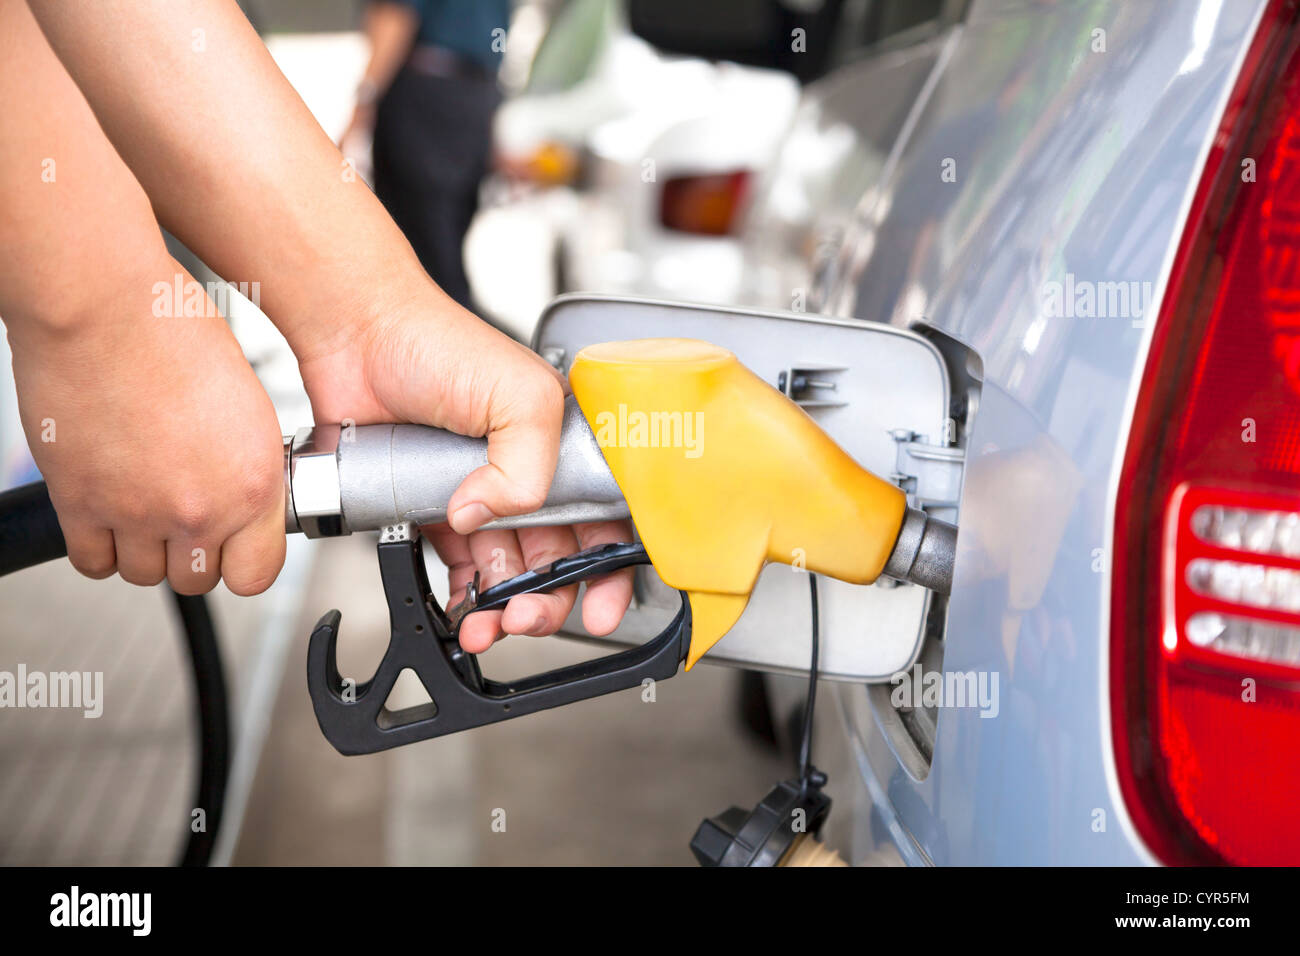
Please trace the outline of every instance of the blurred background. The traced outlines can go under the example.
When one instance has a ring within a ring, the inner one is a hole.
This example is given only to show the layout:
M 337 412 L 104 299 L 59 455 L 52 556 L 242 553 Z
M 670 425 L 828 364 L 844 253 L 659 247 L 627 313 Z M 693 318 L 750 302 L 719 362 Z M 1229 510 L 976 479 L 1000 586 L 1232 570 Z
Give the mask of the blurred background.
M 246 0 L 241 4 L 290 82 L 400 223 L 435 280 L 493 324 L 526 343 L 545 304 L 564 291 L 607 292 L 814 312 L 844 226 L 825 210 L 860 211 L 935 52 L 923 42 L 955 18 L 961 4 L 943 0 L 654 0 L 534 0 L 365 4 L 359 0 Z M 285 570 L 272 590 L 254 599 L 211 595 L 230 698 L 232 753 L 224 811 L 211 862 L 258 864 L 690 864 L 688 841 L 702 817 L 755 801 L 794 769 L 792 735 L 805 683 L 707 666 L 659 687 L 652 703 L 630 692 L 369 757 L 341 758 L 318 733 L 304 681 L 306 639 L 317 617 L 331 607 L 343 611 L 342 657 L 360 674 L 376 664 L 387 639 L 387 620 L 371 538 L 360 536 L 321 543 L 291 538 Z M 0 670 L 104 672 L 104 715 L 86 720 L 79 711 L 5 709 L 0 718 L 0 864 L 169 863 L 178 858 L 193 830 L 199 743 L 195 693 L 183 637 L 167 591 L 81 578 L 60 562 L 0 579 Z M 311 422 L 293 356 L 255 304 L 232 292 L 228 319 L 275 402 L 286 435 Z M 6 488 L 39 478 L 20 432 L 7 360 L 0 370 L 0 478 Z M 531 674 L 572 659 L 572 646 L 558 639 L 511 638 L 488 653 L 492 669 Z M 887 89 L 858 82 L 844 109 L 861 117 L 856 126 L 825 122 L 809 89 L 831 96 L 843 71 L 888 61 Z M 218 280 L 177 244 L 175 250 L 201 281 Z M 835 776 L 845 754 L 817 751 L 817 763 Z M 839 719 L 828 702 L 820 719 Z

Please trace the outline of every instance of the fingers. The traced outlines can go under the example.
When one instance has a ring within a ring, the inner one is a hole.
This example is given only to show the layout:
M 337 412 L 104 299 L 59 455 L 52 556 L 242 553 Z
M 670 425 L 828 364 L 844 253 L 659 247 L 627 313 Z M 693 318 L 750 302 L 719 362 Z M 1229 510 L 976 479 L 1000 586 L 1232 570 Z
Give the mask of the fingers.
M 221 546 L 193 539 L 169 539 L 166 544 L 167 572 L 168 583 L 177 594 L 193 595 L 206 593 L 216 586 L 221 577 Z
M 451 571 L 460 566 L 473 567 L 473 561 L 469 551 L 468 538 L 452 531 L 446 523 L 420 527 L 421 534 L 428 539 L 444 565 Z M 451 589 L 454 598 L 457 587 L 453 581 Z M 467 581 L 472 579 L 472 572 L 461 585 L 462 589 Z
M 165 578 L 176 593 L 190 595 L 203 594 L 213 589 L 223 576 L 232 593 L 245 596 L 260 593 L 273 583 L 283 563 L 285 546 L 283 533 L 269 535 L 265 525 L 240 531 L 227 542 L 227 556 L 223 565 L 221 545 L 201 544 L 194 540 L 171 540 L 163 542 L 122 531 L 112 533 L 102 529 L 77 528 L 65 532 L 69 559 L 79 573 L 94 579 L 108 578 L 116 571 L 127 583 L 149 587 L 157 585 Z
M 510 531 L 483 531 L 470 536 L 465 540 L 470 562 L 456 567 L 451 586 L 462 592 L 472 579 L 476 569 L 480 576 L 480 590 L 484 590 L 523 571 L 523 560 L 515 534 Z M 461 625 L 460 634 L 461 645 L 467 652 L 478 653 L 486 649 L 503 635 L 503 611 L 485 611 L 469 615 Z
M 471 549 L 471 537 L 457 535 L 445 523 L 420 529 L 429 539 L 448 570 L 450 593 L 448 607 L 453 607 L 465 598 L 467 588 L 478 572 L 480 589 L 484 589 L 511 576 L 510 567 L 519 565 L 522 560 L 517 551 L 512 562 L 506 549 L 513 536 L 511 532 L 481 532 L 473 537 L 489 541 L 488 561 L 480 568 Z M 502 635 L 501 627 L 502 611 L 475 612 L 462 621 L 458 636 L 462 647 L 467 653 L 483 653 Z
M 224 574 L 230 591 L 242 595 L 261 593 L 273 582 L 283 562 L 285 545 L 282 527 L 272 516 L 230 537 L 223 564 L 223 546 L 193 538 L 163 541 L 127 530 L 111 531 L 72 521 L 63 528 L 69 560 L 79 573 L 94 579 L 106 578 L 117 572 L 126 582 L 140 586 L 155 586 L 165 578 L 177 593 L 190 595 L 206 593 L 214 588 Z
M 478 572 L 481 591 L 530 569 L 536 569 L 572 553 L 605 544 L 633 540 L 632 530 L 628 522 L 602 522 L 571 526 L 527 528 L 514 532 L 503 530 L 481 531 L 466 537 L 455 534 L 446 524 L 423 529 L 449 570 L 450 594 L 449 607 L 463 600 L 467 586 Z M 462 648 L 470 653 L 482 653 L 505 634 L 549 635 L 561 629 L 577 598 L 576 584 L 552 592 L 521 595 L 511 600 L 503 611 L 481 611 L 470 614 L 463 620 L 459 635 Z M 604 636 L 615 630 L 629 606 L 633 591 L 633 570 L 629 568 L 589 581 L 583 603 L 583 627 L 593 635 Z
M 583 601 L 582 616 L 584 629 L 594 636 L 604 636 L 614 631 L 629 607 L 633 591 L 633 568 L 625 568 L 611 574 L 588 581 Z M 626 522 L 598 522 L 572 526 L 582 550 L 606 544 L 633 540 L 631 525 Z
M 463 620 L 459 633 L 459 641 L 463 650 L 475 654 L 482 653 L 489 649 L 495 641 L 504 636 L 501 626 L 502 612 L 498 610 L 473 613 Z
M 458 533 L 467 534 L 499 516 L 522 514 L 537 510 L 544 502 L 557 461 L 563 410 L 563 390 L 555 379 L 549 376 L 540 376 L 532 380 L 536 384 L 512 397 L 511 406 L 494 416 L 488 436 L 488 463 L 466 477 L 448 502 L 449 526 Z
M 466 587 L 478 572 L 481 591 L 526 571 L 543 566 L 575 551 L 578 545 L 570 529 L 563 527 L 521 529 L 517 534 L 510 531 L 481 531 L 467 537 L 456 535 L 445 524 L 424 529 L 443 562 L 448 566 L 450 591 L 449 607 L 464 599 Z M 466 616 L 459 633 L 461 645 L 469 653 L 480 653 L 505 634 L 543 636 L 559 630 L 576 601 L 577 589 L 576 584 L 551 592 L 517 596 L 501 611 L 480 611 Z
M 284 562 L 286 545 L 282 510 L 272 509 L 238 531 L 223 543 L 220 554 L 221 575 L 230 591 L 239 596 L 255 595 L 267 589 L 274 582 Z
M 161 582 L 166 575 L 167 559 L 164 543 L 159 539 L 125 530 L 116 530 L 113 534 L 119 574 L 124 581 L 140 586 L 154 586 Z
M 155 586 L 165 578 L 177 593 L 190 595 L 208 593 L 224 576 L 229 590 L 238 595 L 258 594 L 273 583 L 284 560 L 285 542 L 282 526 L 274 515 L 236 533 L 224 547 L 197 539 L 170 539 L 165 542 L 124 530 L 114 532 L 74 523 L 63 529 L 69 560 L 79 573 L 94 579 L 108 578 L 116 571 L 126 582 L 140 586 Z
M 510 601 L 505 610 L 502 626 L 507 633 L 540 636 L 552 634 L 560 629 L 576 601 L 578 588 L 576 584 L 550 592 L 518 596 Z M 567 526 L 520 529 L 517 534 L 518 543 L 522 556 L 524 568 L 530 570 L 542 567 L 577 550 L 577 542 L 571 530 Z
M 60 519 L 69 560 L 78 572 L 89 578 L 102 579 L 111 576 L 117 569 L 114 536 L 110 530 L 76 522 L 66 522 Z

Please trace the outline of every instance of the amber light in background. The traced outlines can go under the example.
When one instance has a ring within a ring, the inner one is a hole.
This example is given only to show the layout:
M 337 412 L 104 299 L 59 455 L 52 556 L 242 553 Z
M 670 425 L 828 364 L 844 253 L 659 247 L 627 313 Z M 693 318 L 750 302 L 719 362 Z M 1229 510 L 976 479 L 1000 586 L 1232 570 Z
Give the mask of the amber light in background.
M 751 175 L 747 170 L 724 173 L 675 177 L 664 181 L 660 204 L 660 222 L 668 229 L 695 234 L 719 236 L 730 234 L 739 220 L 739 215 L 749 191 Z

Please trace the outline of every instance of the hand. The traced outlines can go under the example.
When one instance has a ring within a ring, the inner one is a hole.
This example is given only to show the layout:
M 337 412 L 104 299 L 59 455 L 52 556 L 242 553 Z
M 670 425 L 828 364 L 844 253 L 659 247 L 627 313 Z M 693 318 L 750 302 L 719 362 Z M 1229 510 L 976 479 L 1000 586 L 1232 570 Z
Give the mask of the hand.
M 361 175 L 363 179 L 370 181 L 373 176 L 372 148 L 375 119 L 375 107 L 358 103 L 347 126 L 338 139 L 338 146 L 343 155 Z
M 58 515 L 72 564 L 88 577 L 103 578 L 116 572 L 129 583 L 151 587 L 166 577 L 175 590 L 186 595 L 207 592 L 223 577 L 232 593 L 250 596 L 271 586 L 283 562 L 285 552 L 282 449 L 279 426 L 270 401 L 211 301 L 205 318 L 174 314 L 172 295 L 155 294 L 155 283 L 193 282 L 169 256 L 152 270 L 121 279 L 116 295 L 102 295 L 93 313 L 67 317 L 64 326 L 9 331 L 22 423 Z
M 489 463 L 466 477 L 448 504 L 449 523 L 424 529 L 449 571 L 452 604 L 461 599 L 476 570 L 484 588 L 578 550 L 631 538 L 630 525 L 614 522 L 509 530 L 476 530 L 496 517 L 528 513 L 543 505 L 556 464 L 564 397 L 563 377 L 533 352 L 512 341 L 448 299 L 422 276 L 406 294 L 394 294 L 390 284 L 372 282 L 372 288 L 385 288 L 389 300 L 371 306 L 345 341 L 332 340 L 319 355 L 310 343 L 293 342 L 317 422 L 411 422 L 439 427 L 470 436 L 487 436 Z M 466 618 L 459 631 L 462 647 L 473 654 L 486 650 L 502 633 L 544 635 L 557 631 L 576 602 L 576 585 L 548 594 L 520 595 L 502 610 L 475 613 Z M 593 634 L 605 635 L 617 627 L 633 593 L 631 568 L 588 583 L 583 608 L 583 626 Z
M 376 110 L 374 105 L 358 103 L 355 107 L 348 123 L 343 132 L 338 139 L 338 143 L 346 156 L 349 141 L 358 138 L 362 140 L 368 140 L 373 134 L 375 123 Z

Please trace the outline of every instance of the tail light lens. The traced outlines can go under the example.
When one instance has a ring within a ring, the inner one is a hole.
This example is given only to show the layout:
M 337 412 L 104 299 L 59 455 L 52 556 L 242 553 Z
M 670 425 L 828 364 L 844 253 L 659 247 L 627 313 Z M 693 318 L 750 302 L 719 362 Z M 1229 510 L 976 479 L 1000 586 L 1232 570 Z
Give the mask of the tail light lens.
M 1111 657 L 1112 725 L 1119 777 L 1126 803 L 1144 840 L 1166 863 L 1300 863 L 1300 816 L 1293 807 L 1300 788 L 1300 329 L 1300 64 L 1295 1 L 1271 3 L 1249 53 L 1195 198 L 1154 333 L 1121 477 L 1117 502 Z
M 664 181 L 660 204 L 660 221 L 665 228 L 695 234 L 720 236 L 730 234 L 738 223 L 741 211 L 749 190 L 750 174 L 747 170 L 727 173 L 676 177 Z
M 571 185 L 578 179 L 580 164 L 579 154 L 572 148 L 562 143 L 548 141 L 542 143 L 526 155 L 512 156 L 502 153 L 496 156 L 496 166 L 510 178 L 542 186 L 552 186 Z

